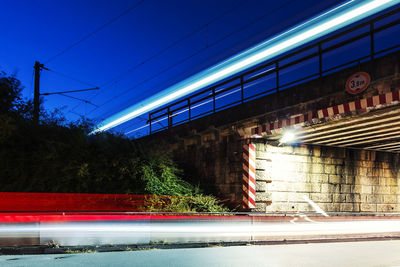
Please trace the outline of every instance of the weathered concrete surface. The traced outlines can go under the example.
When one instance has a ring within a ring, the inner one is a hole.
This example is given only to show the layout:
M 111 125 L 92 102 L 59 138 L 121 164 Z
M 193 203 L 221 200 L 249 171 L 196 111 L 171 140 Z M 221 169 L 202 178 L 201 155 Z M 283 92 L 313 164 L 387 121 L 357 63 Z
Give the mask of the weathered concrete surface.
M 178 145 L 174 151 L 175 158 L 184 163 L 185 172 L 195 179 L 191 182 L 204 189 L 206 193 L 211 193 L 217 195 L 228 204 L 231 208 L 240 208 L 242 199 L 242 147 L 243 141 L 237 133 L 224 131 L 220 132 L 216 131 L 211 131 L 202 135 L 184 139 L 183 144 Z

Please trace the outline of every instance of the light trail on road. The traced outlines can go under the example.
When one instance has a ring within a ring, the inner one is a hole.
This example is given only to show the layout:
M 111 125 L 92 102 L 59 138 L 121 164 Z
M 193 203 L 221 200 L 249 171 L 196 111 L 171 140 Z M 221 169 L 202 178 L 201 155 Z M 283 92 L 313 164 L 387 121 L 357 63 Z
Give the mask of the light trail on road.
M 289 214 L 285 216 L 222 216 L 154 215 L 139 215 L 119 214 L 110 215 L 104 214 L 92 214 L 38 215 L 34 217 L 30 217 L 24 222 L 23 217 L 28 215 L 15 215 L 0 216 L 0 243 L 6 240 L 8 245 L 13 238 L 17 243 L 20 238 L 29 239 L 38 246 L 54 241 L 63 246 L 126 244 L 149 244 L 162 242 L 171 244 L 178 243 L 240 242 L 268 241 L 312 239 L 358 238 L 395 236 L 400 237 L 400 215 L 384 216 L 339 216 L 329 217 L 300 214 Z

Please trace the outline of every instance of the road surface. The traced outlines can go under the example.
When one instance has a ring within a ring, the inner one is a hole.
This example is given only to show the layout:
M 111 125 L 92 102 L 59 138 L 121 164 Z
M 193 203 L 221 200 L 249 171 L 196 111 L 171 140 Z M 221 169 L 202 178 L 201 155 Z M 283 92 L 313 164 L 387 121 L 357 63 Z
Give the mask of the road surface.
M 193 266 L 205 267 L 222 266 L 308 266 L 400 266 L 400 241 L 367 241 L 363 242 L 321 243 L 253 246 L 221 247 L 182 249 L 148 250 L 138 251 L 93 253 L 73 254 L 43 255 L 7 256 L 0 256 L 0 266 L 66 266 L 70 267 L 75 266 Z

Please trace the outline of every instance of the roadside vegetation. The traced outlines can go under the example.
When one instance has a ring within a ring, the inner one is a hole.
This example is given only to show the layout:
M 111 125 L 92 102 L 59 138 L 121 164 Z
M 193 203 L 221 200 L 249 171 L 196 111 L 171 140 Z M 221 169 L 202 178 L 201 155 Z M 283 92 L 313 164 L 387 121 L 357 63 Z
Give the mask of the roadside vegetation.
M 141 141 L 127 139 L 120 135 L 105 133 L 89 136 L 93 124 L 84 118 L 76 122 L 68 122 L 57 109 L 51 112 L 44 110 L 40 111 L 41 119 L 39 125 L 34 125 L 32 116 L 33 106 L 32 101 L 21 99 L 22 88 L 20 81 L 14 76 L 0 72 L 0 192 L 40 192 L 141 194 L 163 196 L 168 197 L 157 197 L 150 201 L 149 209 L 154 210 L 179 212 L 184 211 L 228 211 L 220 205 L 215 197 L 202 195 L 200 190 L 184 180 L 185 174 L 178 168 L 176 163 L 161 144 L 142 144 Z

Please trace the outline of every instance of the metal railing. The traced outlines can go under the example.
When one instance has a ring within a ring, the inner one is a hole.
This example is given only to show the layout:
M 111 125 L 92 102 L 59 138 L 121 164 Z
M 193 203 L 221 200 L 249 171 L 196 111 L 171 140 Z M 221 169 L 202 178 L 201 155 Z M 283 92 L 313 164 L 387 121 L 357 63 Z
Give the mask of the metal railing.
M 375 58 L 388 53 L 399 50 L 400 46 L 400 30 L 396 41 L 396 36 L 392 37 L 393 45 L 377 50 L 376 35 L 396 26 L 400 25 L 400 7 L 387 13 L 347 29 L 342 29 L 340 32 L 277 58 L 269 61 L 262 65 L 228 79 L 185 98 L 163 107 L 149 113 L 149 117 L 148 121 L 150 134 L 220 111 L 229 107 L 244 103 L 268 94 L 276 93 L 285 88 L 323 77 L 323 76 L 353 65 L 359 65 L 363 62 L 370 61 L 373 63 Z M 357 44 L 360 40 L 365 42 L 359 49 L 367 49 L 368 51 L 366 55 L 342 62 L 331 67 L 324 68 L 325 61 L 324 56 L 334 53 L 347 46 Z M 290 71 L 290 68 L 304 66 L 310 60 L 314 60 L 314 66 L 317 70 L 309 74 L 304 70 L 300 78 L 287 82 L 282 82 L 285 71 Z M 270 88 L 263 89 L 251 95 L 247 96 L 245 91 L 254 86 L 267 80 L 271 81 L 274 85 Z M 235 94 L 238 95 L 233 101 L 219 105 L 219 100 Z M 163 125 L 155 129 L 155 123 L 159 124 L 167 119 L 167 125 Z M 198 112 L 194 115 L 196 108 Z M 392 20 L 387 21 L 390 17 Z

